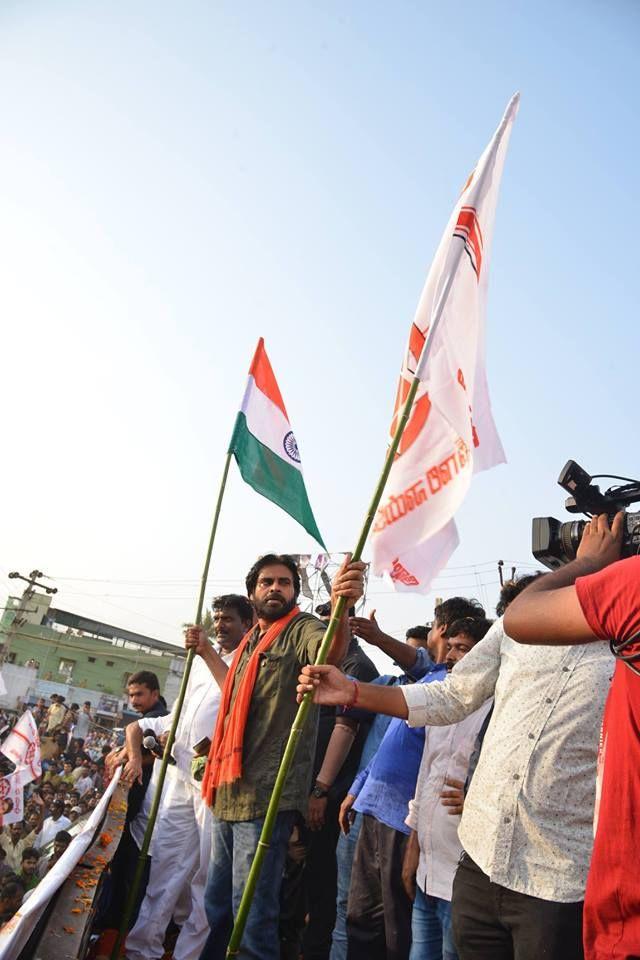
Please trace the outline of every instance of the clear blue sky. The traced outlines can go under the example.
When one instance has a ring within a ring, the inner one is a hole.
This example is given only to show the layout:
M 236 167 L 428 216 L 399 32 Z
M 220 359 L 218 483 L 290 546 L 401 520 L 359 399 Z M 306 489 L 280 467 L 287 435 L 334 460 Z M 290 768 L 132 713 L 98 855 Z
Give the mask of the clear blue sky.
M 457 194 L 516 89 L 523 94 L 501 188 L 491 267 L 487 353 L 494 414 L 510 463 L 476 478 L 458 520 L 462 543 L 433 593 L 449 596 L 455 588 L 495 601 L 496 568 L 459 569 L 501 558 L 529 563 L 530 516 L 564 513 L 556 474 L 570 456 L 592 471 L 640 475 L 637 435 L 637 182 L 640 9 L 635 2 L 509 3 L 103 3 L 99 2 L 5 2 L 0 13 L 0 83 L 4 92 L 0 133 L 0 299 L 4 328 L 1 388 L 4 434 L 1 570 L 39 568 L 59 579 L 60 605 L 171 640 L 192 612 L 222 460 L 256 339 L 263 334 L 300 444 L 309 492 L 327 544 L 336 551 L 352 546 L 381 463 L 402 350 L 425 274 Z M 233 473 L 209 592 L 236 588 L 255 555 L 268 549 L 311 550 L 314 544 L 287 518 L 244 486 Z M 370 587 L 384 626 L 395 632 L 430 616 L 433 600 L 388 596 L 380 581 Z

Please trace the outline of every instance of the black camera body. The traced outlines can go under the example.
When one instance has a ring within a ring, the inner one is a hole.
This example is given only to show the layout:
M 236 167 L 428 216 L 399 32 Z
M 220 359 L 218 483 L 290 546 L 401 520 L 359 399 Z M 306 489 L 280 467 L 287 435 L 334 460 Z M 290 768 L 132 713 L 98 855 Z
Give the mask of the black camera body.
M 629 480 L 625 485 L 611 487 L 604 494 L 594 482 L 593 478 L 572 459 L 565 464 L 557 483 L 570 494 L 565 503 L 565 507 L 569 512 L 589 515 L 607 514 L 610 521 L 621 510 L 625 511 L 621 558 L 627 558 L 640 553 L 640 512 L 626 512 L 627 506 L 640 500 L 640 481 L 634 481 L 627 478 L 610 478 Z M 537 517 L 532 520 L 532 551 L 535 558 L 550 569 L 557 569 L 575 558 L 585 525 L 586 520 L 573 520 L 562 522 L 552 517 Z

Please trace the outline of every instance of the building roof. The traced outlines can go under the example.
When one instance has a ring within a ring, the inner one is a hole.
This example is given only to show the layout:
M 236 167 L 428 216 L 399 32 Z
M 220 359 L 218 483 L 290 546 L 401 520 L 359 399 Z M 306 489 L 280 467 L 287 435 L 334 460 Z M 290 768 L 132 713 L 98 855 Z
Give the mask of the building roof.
M 124 629 L 59 609 L 50 607 L 47 613 L 45 622 L 49 624 L 55 623 L 111 640 L 121 640 L 141 646 L 166 652 L 178 657 L 186 657 L 186 651 L 182 647 Z

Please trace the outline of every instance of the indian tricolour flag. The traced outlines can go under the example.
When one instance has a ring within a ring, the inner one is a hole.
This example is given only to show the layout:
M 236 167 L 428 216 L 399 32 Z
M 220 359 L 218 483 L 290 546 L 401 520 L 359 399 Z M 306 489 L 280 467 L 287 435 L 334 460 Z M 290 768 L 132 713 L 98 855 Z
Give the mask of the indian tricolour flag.
M 312 537 L 326 549 L 317 526 L 308 498 L 302 473 L 301 460 L 296 441 L 282 397 L 264 346 L 264 339 L 260 338 L 250 367 L 248 382 L 240 410 L 238 414 L 229 451 L 234 455 L 243 479 L 259 493 L 280 507 L 302 525 Z

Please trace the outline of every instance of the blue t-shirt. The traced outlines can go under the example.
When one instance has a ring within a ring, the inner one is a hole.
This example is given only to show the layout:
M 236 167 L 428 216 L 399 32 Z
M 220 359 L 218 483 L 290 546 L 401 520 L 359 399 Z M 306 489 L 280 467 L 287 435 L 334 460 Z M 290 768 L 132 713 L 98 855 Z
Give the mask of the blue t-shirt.
M 373 816 L 381 822 L 405 834 L 409 834 L 410 830 L 404 822 L 407 815 L 409 800 L 413 799 L 424 746 L 425 728 L 410 728 L 404 719 L 394 718 L 389 722 L 379 746 L 367 766 L 360 770 L 348 793 L 357 796 L 353 810 Z M 447 674 L 445 664 L 436 666 L 417 683 L 426 683 L 444 679 Z M 374 722 L 365 746 L 366 755 L 371 756 L 371 751 L 367 749 L 376 724 Z

